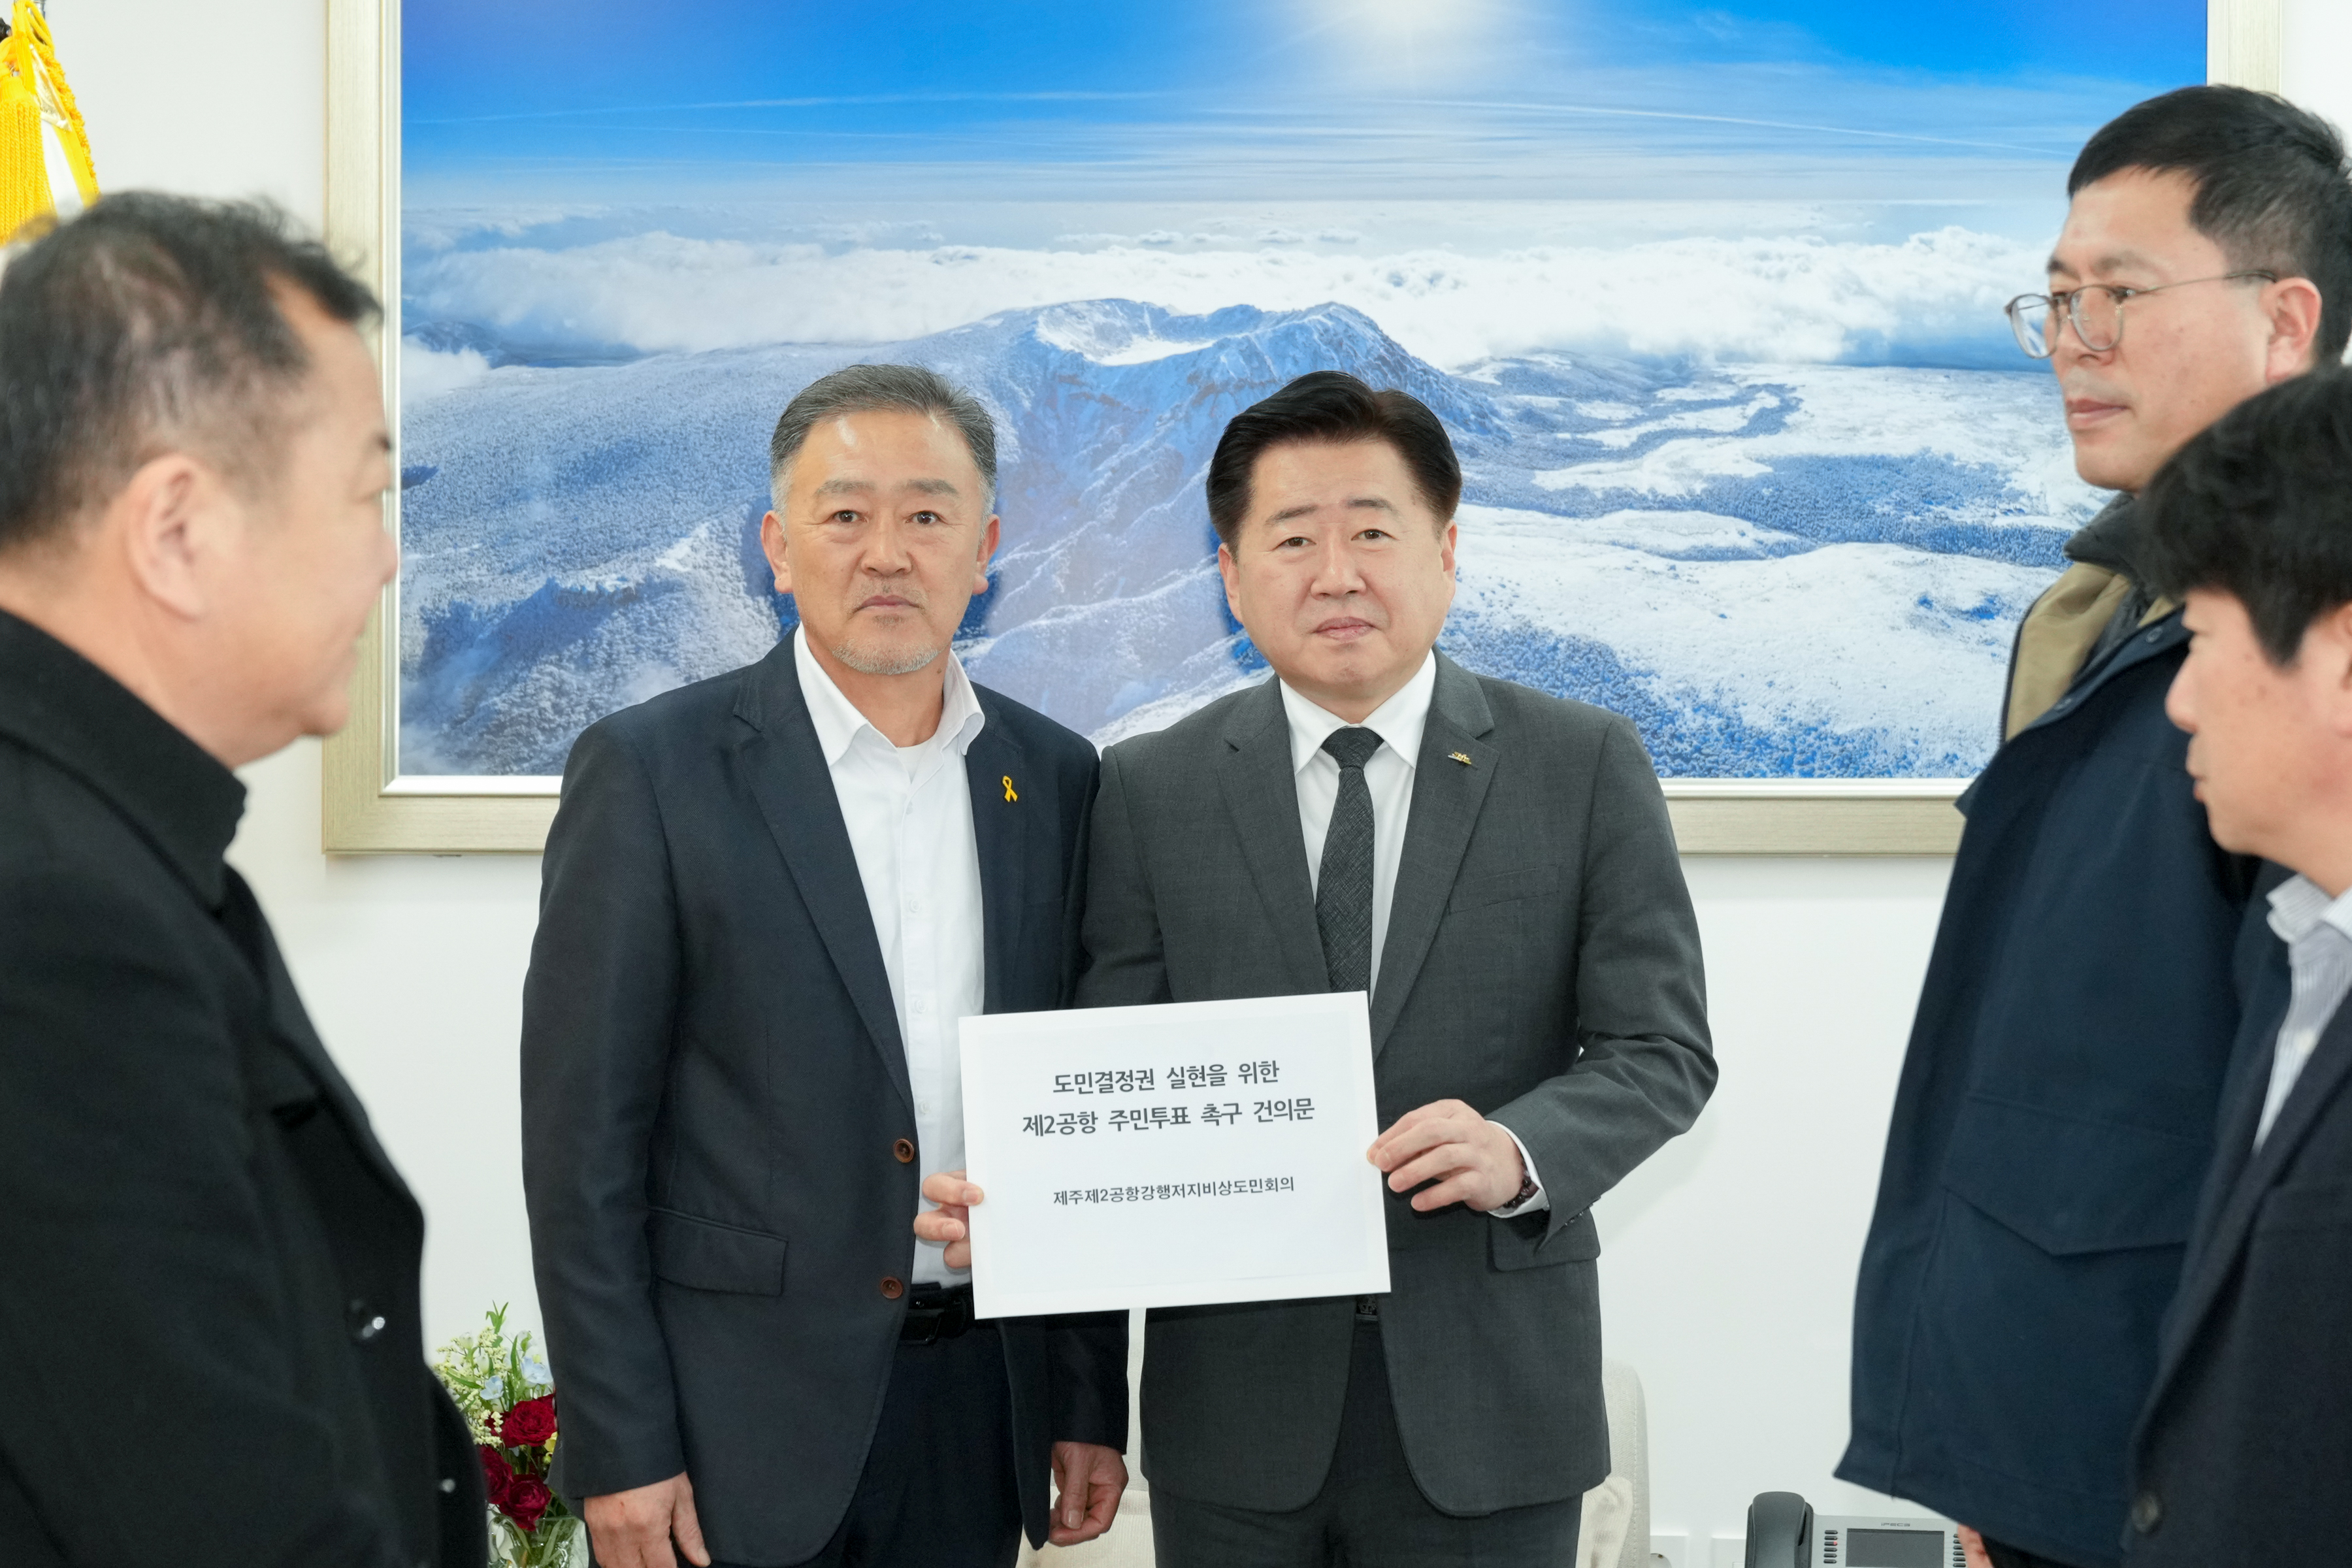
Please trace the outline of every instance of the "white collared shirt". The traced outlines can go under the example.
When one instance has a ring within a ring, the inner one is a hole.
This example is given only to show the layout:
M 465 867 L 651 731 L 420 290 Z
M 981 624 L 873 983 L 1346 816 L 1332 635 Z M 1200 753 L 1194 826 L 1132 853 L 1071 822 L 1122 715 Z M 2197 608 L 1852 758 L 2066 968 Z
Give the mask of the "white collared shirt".
M 914 747 L 898 748 L 851 703 L 810 651 L 803 628 L 794 633 L 798 679 L 839 801 L 889 982 L 913 1093 L 920 1172 L 926 1174 L 963 1166 L 959 1022 L 984 1009 L 984 911 L 965 754 L 985 722 L 971 682 L 951 651 L 943 656 L 943 711 L 935 734 Z M 914 1241 L 912 1276 L 917 1282 L 956 1283 L 969 1279 L 969 1270 L 950 1270 L 942 1261 L 943 1244 Z
M 1409 818 L 1419 751 L 1434 690 L 1436 668 L 1433 651 L 1408 681 L 1363 721 L 1362 727 L 1377 732 L 1384 742 L 1365 763 L 1364 774 L 1374 814 L 1373 907 L 1370 968 L 1376 990 Z M 1322 748 L 1325 739 L 1349 723 L 1282 683 L 1278 685 L 1286 717 L 1310 886 L 1319 891 L 1320 863 L 1340 781 L 1339 763 Z M 1549 1207 L 1530 1155 L 1515 1132 L 1510 1134 L 1538 1189 L 1525 1204 L 1487 1211 L 1500 1218 Z
M 2289 949 L 2293 998 L 2275 1042 L 2272 1075 L 2253 1143 L 2259 1151 L 2326 1028 L 2352 988 L 2352 889 L 2336 899 L 2299 874 L 2271 891 L 2269 924 Z

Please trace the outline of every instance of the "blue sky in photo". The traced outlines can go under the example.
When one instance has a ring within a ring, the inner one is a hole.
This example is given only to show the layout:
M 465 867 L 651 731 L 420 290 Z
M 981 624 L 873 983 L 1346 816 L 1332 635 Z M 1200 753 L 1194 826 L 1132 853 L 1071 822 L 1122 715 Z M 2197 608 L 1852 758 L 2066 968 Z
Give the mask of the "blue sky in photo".
M 971 166 L 1059 171 L 1055 196 L 1151 189 L 1167 195 L 1307 197 L 1359 185 L 1393 195 L 1529 195 L 1587 180 L 1591 195 L 1630 196 L 1629 174 L 1664 194 L 1718 195 L 1731 166 L 1769 163 L 1799 195 L 1810 169 L 1916 165 L 1933 183 L 1956 164 L 2015 166 L 2065 159 L 2099 121 L 2146 93 L 2203 78 L 2205 5 L 2199 0 L 2098 1 L 2053 14 L 2024 0 L 1898 6 L 1817 0 L 1738 0 L 1707 5 L 1632 0 L 1194 0 L 1169 6 L 1020 0 L 982 7 L 926 0 L 873 0 L 853 6 L 709 0 L 657 10 L 596 0 L 504 0 L 496 6 L 410 0 L 404 5 L 404 151 L 411 184 L 438 198 L 545 188 L 562 198 L 707 195 L 713 181 L 842 177 L 879 163 L 940 172 L 921 195 L 948 195 Z

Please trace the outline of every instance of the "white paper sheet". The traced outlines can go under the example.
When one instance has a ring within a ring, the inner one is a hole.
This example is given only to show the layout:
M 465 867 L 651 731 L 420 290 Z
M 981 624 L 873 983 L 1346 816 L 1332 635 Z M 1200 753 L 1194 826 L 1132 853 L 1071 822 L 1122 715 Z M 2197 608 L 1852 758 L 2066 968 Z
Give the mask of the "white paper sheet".
M 1378 1131 L 1366 995 L 1357 993 L 978 1016 L 961 1021 L 967 1173 L 987 1195 L 971 1212 L 975 1311 L 985 1317 L 1385 1292 L 1390 1287 L 1381 1173 L 1364 1157 Z

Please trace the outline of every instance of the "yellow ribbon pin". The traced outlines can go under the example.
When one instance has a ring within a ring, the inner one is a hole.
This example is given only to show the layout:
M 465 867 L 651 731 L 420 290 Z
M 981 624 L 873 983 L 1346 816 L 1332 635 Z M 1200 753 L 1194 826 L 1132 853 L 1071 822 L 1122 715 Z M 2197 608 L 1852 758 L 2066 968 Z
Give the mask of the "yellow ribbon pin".
M 1004 800 L 1008 803 L 1017 802 L 1018 796 L 1010 775 L 1003 775 L 1002 780 L 1004 789 Z

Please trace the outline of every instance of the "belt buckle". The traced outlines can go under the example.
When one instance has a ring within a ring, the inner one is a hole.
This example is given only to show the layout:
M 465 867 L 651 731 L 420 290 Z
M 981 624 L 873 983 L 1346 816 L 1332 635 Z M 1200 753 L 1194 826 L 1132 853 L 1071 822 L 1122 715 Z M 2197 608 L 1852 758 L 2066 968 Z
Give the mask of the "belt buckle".
M 943 1293 L 927 1304 L 909 1304 L 900 1335 L 901 1342 L 926 1345 L 958 1337 L 968 1331 L 974 1321 L 969 1294 L 965 1292 Z

